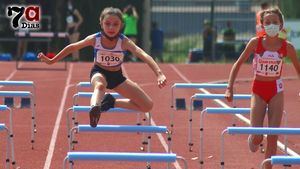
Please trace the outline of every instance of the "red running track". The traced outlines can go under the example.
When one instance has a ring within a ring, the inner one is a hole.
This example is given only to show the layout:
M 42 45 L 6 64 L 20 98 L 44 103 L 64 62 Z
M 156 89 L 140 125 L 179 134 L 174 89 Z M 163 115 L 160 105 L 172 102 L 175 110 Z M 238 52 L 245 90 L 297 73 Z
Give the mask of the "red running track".
M 36 88 L 36 95 L 37 129 L 35 149 L 31 151 L 30 140 L 30 109 L 14 109 L 15 154 L 18 166 L 22 169 L 59 169 L 68 150 L 65 110 L 72 106 L 72 97 L 76 92 L 75 86 L 79 81 L 89 81 L 89 73 L 92 63 L 70 63 L 67 71 L 42 71 L 16 70 L 14 62 L 0 62 L 1 69 L 0 74 L 0 80 L 29 80 L 34 81 Z M 170 125 L 170 112 L 175 110 L 170 109 L 171 95 L 171 86 L 178 82 L 191 82 L 195 83 L 205 82 L 226 81 L 232 64 L 164 64 L 160 65 L 168 80 L 168 84 L 164 89 L 159 89 L 156 84 L 156 78 L 150 68 L 141 63 L 126 63 L 123 68 L 130 79 L 136 82 L 150 95 L 154 102 L 154 107 L 152 111 L 153 121 L 156 125 Z M 89 134 L 83 133 L 75 136 L 80 143 L 74 148 L 79 151 L 129 151 L 138 152 L 141 144 L 141 135 L 136 134 L 102 133 Z M 204 153 L 205 169 L 215 169 L 220 168 L 220 135 L 223 129 L 231 125 L 234 119 L 238 126 L 247 126 L 247 124 L 233 116 L 223 115 L 205 115 L 204 126 Z M 173 152 L 186 158 L 190 169 L 199 168 L 198 156 L 199 142 L 199 112 L 193 112 L 193 137 L 194 143 L 193 152 L 189 152 L 187 147 L 188 113 L 184 111 L 176 111 L 175 116 L 175 125 L 172 144 Z M 234 136 L 226 136 L 225 153 L 225 168 L 234 169 L 256 169 L 264 158 L 262 153 L 250 153 L 247 147 L 247 136 L 241 135 Z M 288 127 L 299 127 L 298 116 L 300 98 L 298 97 L 300 81 L 296 79 L 296 73 L 291 65 L 286 65 L 283 74 L 285 89 L 285 109 L 288 113 Z M 145 168 L 145 163 L 109 162 L 77 162 L 74 168 L 87 168 L 91 169 L 102 168 L 124 169 L 129 168 Z M 250 93 L 252 72 L 251 65 L 244 65 L 240 71 L 236 85 L 237 93 Z M 102 114 L 100 124 L 135 124 L 137 116 L 130 114 Z M 157 152 L 165 152 L 162 142 L 156 135 L 152 135 L 152 151 Z M 294 151 L 300 153 L 299 136 L 290 136 L 288 140 L 288 146 Z M 175 91 L 175 97 L 185 97 L 189 106 L 189 97 L 200 90 L 180 90 Z M 5 142 L 0 141 L 0 168 L 4 168 Z M 88 123 L 88 117 L 84 115 L 79 115 L 80 123 Z M 213 101 L 204 101 L 205 106 L 221 106 Z M 28 90 L 28 88 L 17 88 L 1 87 L 1 90 Z M 153 163 L 151 168 L 164 168 L 167 164 Z M 238 107 L 249 107 L 249 101 L 238 102 Z M 8 116 L 1 114 L 0 120 L 7 123 Z M 212 93 L 225 93 L 221 90 L 207 90 Z M 88 105 L 89 100 L 80 100 L 81 105 Z M 0 133 L 0 139 L 4 140 L 4 134 Z M 164 134 L 162 139 L 166 140 Z M 39 66 L 44 65 L 40 62 Z

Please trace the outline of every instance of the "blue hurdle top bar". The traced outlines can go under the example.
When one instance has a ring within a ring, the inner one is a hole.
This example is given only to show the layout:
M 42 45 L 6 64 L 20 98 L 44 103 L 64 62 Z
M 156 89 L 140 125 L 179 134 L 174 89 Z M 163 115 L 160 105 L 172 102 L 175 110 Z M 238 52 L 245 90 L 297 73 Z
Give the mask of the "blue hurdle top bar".
M 6 105 L 0 105 L 0 109 L 1 111 L 9 109 L 8 108 L 8 106 Z
M 90 82 L 80 82 L 76 85 L 79 87 L 91 87 L 92 86 Z
M 4 130 L 6 128 L 5 124 L 2 124 L 1 122 L 0 126 L 0 130 Z
M 67 152 L 67 157 L 69 161 L 80 160 L 94 160 L 113 161 L 132 161 L 151 162 L 175 162 L 176 160 L 176 154 L 170 153 L 137 153 L 117 152 Z
M 9 86 L 33 86 L 34 85 L 33 81 L 0 81 L 0 85 L 6 86 L 4 85 Z
M 262 127 L 228 127 L 227 130 L 228 134 L 259 134 L 276 135 L 280 134 L 285 135 L 293 135 L 300 134 L 300 128 L 280 128 Z
M 92 97 L 93 92 L 78 92 L 78 93 L 73 96 L 77 96 L 76 95 L 79 97 L 85 97 L 89 98 Z M 108 93 L 111 94 L 113 97 L 118 98 L 123 98 L 120 94 L 116 93 Z
M 225 94 L 196 94 L 192 96 L 192 98 L 201 99 L 225 99 Z M 235 94 L 234 96 L 233 94 L 233 99 L 246 100 L 251 99 L 251 95 L 249 94 Z
M 5 97 L 29 97 L 31 96 L 31 92 L 27 91 L 0 91 L 0 96 Z
M 300 157 L 298 156 L 272 156 L 271 159 L 271 163 L 274 164 L 300 164 Z
M 167 131 L 167 127 L 165 126 L 146 126 L 128 125 L 96 125 L 98 126 L 94 128 L 89 125 L 78 125 L 77 128 L 78 128 L 78 132 L 96 132 L 94 131 L 101 132 L 133 132 L 152 133 L 166 133 Z
M 207 113 L 212 114 L 249 114 L 251 109 L 249 108 L 220 108 L 208 107 L 205 109 Z
M 217 84 L 201 83 L 176 83 L 171 87 L 174 88 L 172 87 L 179 88 L 227 88 L 228 84 Z
M 74 112 L 89 112 L 91 108 L 91 106 L 73 106 L 72 108 Z M 105 112 L 113 112 L 111 113 L 115 112 L 119 112 L 130 113 L 139 112 L 135 110 L 134 110 L 119 108 L 112 108 L 107 111 Z

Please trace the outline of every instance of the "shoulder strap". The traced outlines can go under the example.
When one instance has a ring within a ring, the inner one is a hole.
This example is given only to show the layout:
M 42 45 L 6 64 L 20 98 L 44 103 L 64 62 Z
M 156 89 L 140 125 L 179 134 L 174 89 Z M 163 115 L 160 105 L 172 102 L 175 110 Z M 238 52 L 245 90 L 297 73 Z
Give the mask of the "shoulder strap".
M 262 42 L 263 38 L 264 37 L 259 37 L 258 40 L 257 46 L 255 52 L 258 53 L 262 53 L 264 50 Z
M 285 40 L 283 40 L 282 45 L 278 52 L 281 54 L 282 54 L 282 55 L 284 58 L 287 54 L 287 41 Z

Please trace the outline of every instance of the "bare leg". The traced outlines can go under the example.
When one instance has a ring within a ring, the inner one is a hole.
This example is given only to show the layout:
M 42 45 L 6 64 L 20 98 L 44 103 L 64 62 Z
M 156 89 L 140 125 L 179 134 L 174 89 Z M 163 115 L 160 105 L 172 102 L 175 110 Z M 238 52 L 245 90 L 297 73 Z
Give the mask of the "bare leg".
M 251 113 L 250 115 L 251 127 L 261 127 L 263 126 L 264 118 L 266 113 L 267 103 L 259 96 L 253 93 L 252 95 L 251 102 Z M 261 135 L 252 135 L 252 143 L 255 145 L 259 145 L 263 140 L 263 136 Z
M 147 112 L 151 110 L 153 106 L 153 103 L 150 97 L 135 83 L 128 79 L 127 80 L 117 87 L 114 90 L 126 98 L 129 98 L 127 99 L 117 99 L 115 103 L 115 107 L 119 107 L 124 108 L 131 109 L 143 112 Z
M 101 102 L 104 95 L 107 84 L 106 79 L 99 73 L 95 73 L 97 74 L 94 74 L 91 80 L 91 82 L 93 86 L 94 90 L 90 101 L 90 105 L 93 106 L 97 106 L 101 105 Z
M 283 113 L 283 106 L 284 101 L 283 92 L 281 92 L 277 94 L 270 100 L 269 104 L 268 119 L 268 126 L 271 127 L 280 127 L 281 122 Z M 277 149 L 277 144 L 278 136 L 276 135 L 268 135 L 267 138 L 267 145 L 266 149 L 265 158 L 270 158 L 272 155 L 276 155 Z M 266 163 L 265 168 L 266 169 L 272 169 L 272 165 L 270 163 Z

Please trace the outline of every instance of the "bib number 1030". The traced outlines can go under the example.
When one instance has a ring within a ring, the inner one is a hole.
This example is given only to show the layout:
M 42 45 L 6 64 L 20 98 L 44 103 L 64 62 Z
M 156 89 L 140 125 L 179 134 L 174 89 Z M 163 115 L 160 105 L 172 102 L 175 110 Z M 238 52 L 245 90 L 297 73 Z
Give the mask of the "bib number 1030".
M 120 60 L 120 58 L 118 57 L 106 55 L 102 55 L 98 56 L 98 62 L 119 62 Z

